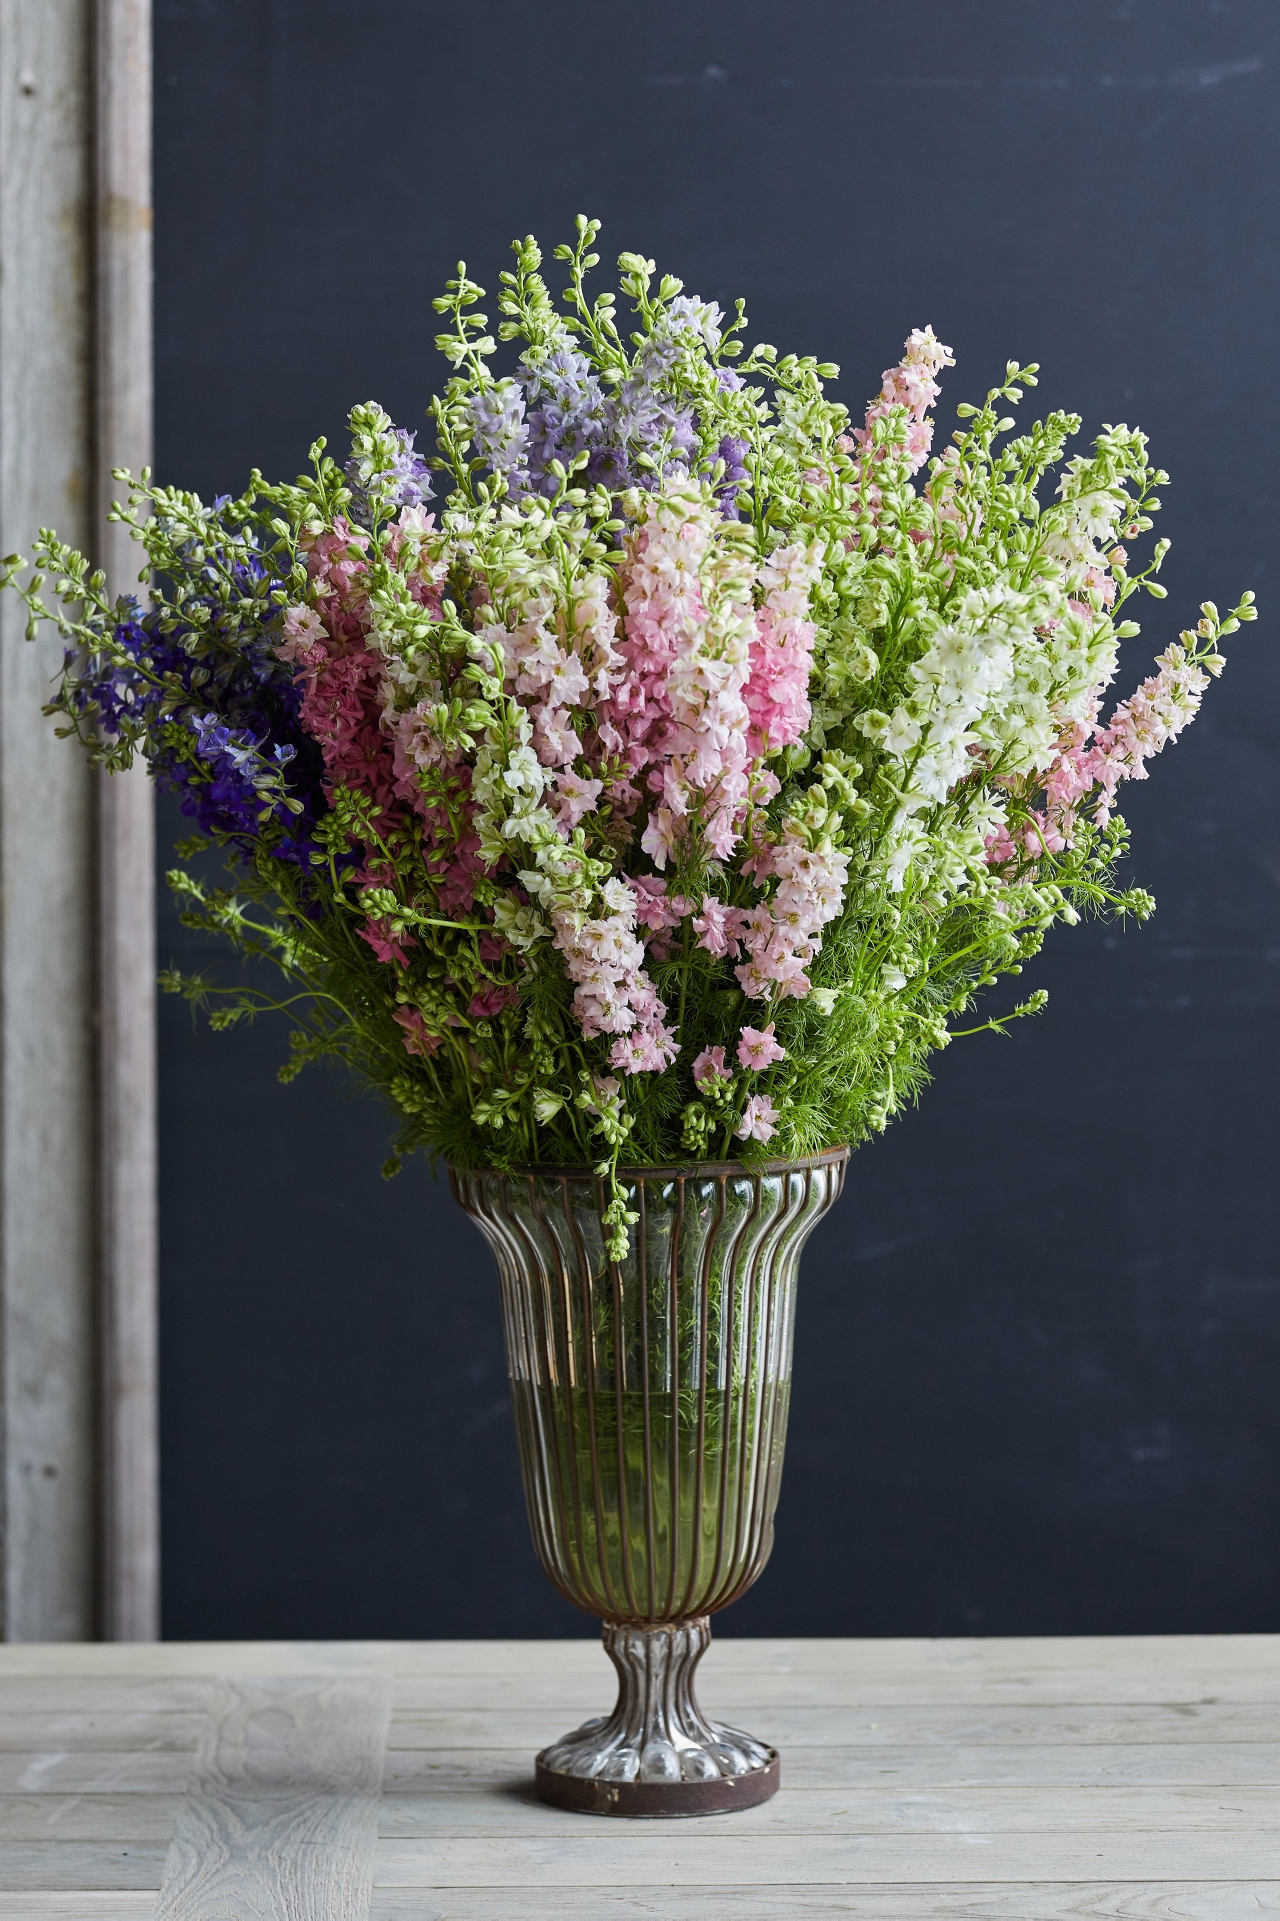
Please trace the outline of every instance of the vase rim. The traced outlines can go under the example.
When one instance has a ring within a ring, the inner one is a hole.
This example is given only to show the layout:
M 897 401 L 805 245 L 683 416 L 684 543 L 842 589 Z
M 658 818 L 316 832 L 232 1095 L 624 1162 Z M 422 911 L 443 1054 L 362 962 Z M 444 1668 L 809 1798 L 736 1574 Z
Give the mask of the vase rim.
M 736 1175 L 747 1177 L 775 1174 L 833 1165 L 848 1160 L 851 1148 L 844 1144 L 808 1155 L 768 1161 L 691 1161 L 668 1164 L 619 1164 L 616 1171 L 618 1180 L 665 1179 L 699 1177 L 708 1178 Z M 597 1178 L 595 1167 L 585 1164 L 555 1164 L 525 1165 L 499 1170 L 487 1165 L 473 1168 L 458 1168 L 449 1163 L 450 1176 L 464 1178 L 469 1175 L 498 1172 L 513 1178 Z

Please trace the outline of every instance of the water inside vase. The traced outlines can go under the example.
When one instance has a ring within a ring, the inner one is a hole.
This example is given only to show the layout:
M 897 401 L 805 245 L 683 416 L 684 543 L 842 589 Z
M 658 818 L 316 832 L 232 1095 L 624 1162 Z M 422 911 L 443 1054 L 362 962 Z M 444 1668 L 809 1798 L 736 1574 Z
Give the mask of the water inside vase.
M 492 1242 L 501 1272 L 510 1376 L 528 1508 L 536 1549 L 550 1578 L 567 1598 L 612 1622 L 643 1624 L 689 1620 L 724 1606 L 750 1585 L 769 1557 L 789 1404 L 796 1273 L 803 1240 L 839 1191 L 845 1154 L 756 1171 L 736 1166 L 627 1172 L 622 1177 L 635 1218 L 624 1257 L 610 1258 L 603 1218 L 605 1191 L 598 1176 L 575 1170 L 480 1171 L 456 1177 L 456 1191 Z
M 768 1556 L 781 1474 L 790 1389 L 790 1375 L 756 1376 L 728 1387 L 646 1394 L 643 1389 L 511 1382 L 536 1543 L 548 1573 L 579 1605 L 608 1619 L 653 1622 L 690 1618 L 723 1606 L 753 1578 Z

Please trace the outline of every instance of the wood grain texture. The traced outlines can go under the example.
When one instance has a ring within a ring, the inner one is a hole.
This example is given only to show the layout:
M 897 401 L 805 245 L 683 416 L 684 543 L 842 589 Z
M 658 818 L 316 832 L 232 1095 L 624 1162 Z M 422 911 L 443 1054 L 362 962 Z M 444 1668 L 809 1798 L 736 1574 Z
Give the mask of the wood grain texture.
M 599 1823 L 604 1832 L 573 1839 L 562 1836 L 379 1842 L 376 1856 L 375 1885 L 423 1888 L 494 1886 L 519 1890 L 582 1887 L 704 1886 L 715 1890 L 729 1882 L 871 1886 L 899 1881 L 936 1882 L 1131 1880 L 1155 1886 L 1165 1880 L 1261 1881 L 1280 1873 L 1280 1832 L 1145 1834 L 1070 1836 L 1048 1833 L 971 1836 L 946 1834 L 781 1836 L 748 1830 L 749 1810 L 730 1822 L 706 1824 L 690 1835 L 684 1822 L 673 1833 L 614 1821 Z
M 774 1686 L 776 1677 L 816 1675 L 846 1705 L 884 1705 L 1017 1698 L 1044 1700 L 1132 1703 L 1237 1698 L 1247 1702 L 1280 1701 L 1280 1635 L 999 1637 L 983 1640 L 718 1639 L 699 1669 L 699 1687 L 720 1689 L 722 1676 L 742 1677 L 741 1698 Z M 613 1673 L 596 1636 L 558 1642 L 237 1642 L 0 1648 L 0 1680 L 28 1674 L 38 1677 L 206 1679 L 215 1674 L 278 1676 L 339 1672 L 384 1673 L 395 1679 L 397 1701 L 411 1707 L 419 1681 L 442 1685 L 469 1676 L 483 1689 L 505 1681 L 536 1703 L 551 1687 L 578 1681 L 588 1688 Z M 435 1694 L 424 1705 L 441 1705 Z M 478 1691 L 468 1705 L 481 1705 Z
M 95 1712 L 194 1711 L 202 1715 L 218 1685 L 212 1678 L 141 1677 L 112 1675 L 5 1675 L 0 1671 L 0 1720 L 15 1712 Z
M 1099 1835 L 1261 1832 L 1280 1830 L 1280 1796 L 1273 1787 L 1148 1787 L 1064 1788 L 1052 1794 L 1028 1786 L 908 1793 L 892 1787 L 806 1789 L 788 1785 L 773 1800 L 744 1812 L 734 1834 L 784 1836 L 950 1833 L 972 1836 L 1036 1833 Z M 499 1791 L 383 1796 L 379 1826 L 381 1839 L 513 1838 L 582 1840 L 582 1816 L 543 1807 L 526 1781 Z M 0 1834 L 5 1828 L 14 1796 L 0 1798 Z
M 0 1890 L 57 1892 L 80 1891 L 149 1891 L 154 1899 L 169 1850 L 163 1845 L 96 1840 L 90 1841 L 17 1842 L 0 1844 Z
M 79 1891 L 70 1895 L 64 1892 L 28 1890 L 20 1894 L 0 1892 L 0 1921 L 154 1921 L 155 1894 L 134 1892 Z
M 158 1632 L 158 1482 L 155 1437 L 155 1252 L 153 831 L 150 787 L 141 772 L 108 787 L 40 715 L 62 652 L 51 631 L 29 645 L 21 605 L 10 595 L 0 609 L 0 1200 L 0 1291 L 5 1455 L 4 1636 L 15 1641 Z M 112 464 L 147 462 L 151 433 L 150 200 L 150 0 L 0 0 L 0 552 L 26 551 L 40 526 L 51 526 L 106 567 L 113 588 L 136 582 L 136 558 L 121 562 L 119 530 L 100 531 Z
M 187 1751 L 120 1753 L 96 1753 L 53 1749 L 43 1752 L 0 1754 L 0 1791 L 26 1793 L 95 1794 L 184 1792 L 191 1772 L 191 1754 Z
M 1151 1744 L 1069 1748 L 999 1747 L 866 1750 L 866 1748 L 788 1749 L 786 1781 L 792 1787 L 871 1787 L 891 1779 L 896 1786 L 929 1789 L 1037 1784 L 1048 1790 L 1116 1784 L 1272 1784 L 1280 1792 L 1280 1745 L 1243 1743 Z M 189 1777 L 192 1754 L 183 1748 L 122 1751 L 55 1749 L 0 1753 L 0 1791 L 65 1794 L 182 1793 Z M 479 1783 L 495 1791 L 526 1788 L 531 1780 L 531 1751 L 527 1746 L 498 1750 L 475 1748 L 389 1752 L 384 1785 L 393 1793 L 466 1791 Z
M 293 1676 L 311 1681 L 319 1675 L 377 1674 L 394 1675 L 401 1671 L 401 1654 L 414 1672 L 414 1651 L 434 1644 L 382 1642 L 245 1642 L 98 1644 L 86 1642 L 24 1646 L 0 1646 L 0 1681 L 23 1676 L 97 1679 L 115 1677 L 211 1679 L 220 1676 L 278 1679 Z M 600 1657 L 598 1643 L 584 1644 Z M 513 1648 L 529 1644 L 493 1644 Z M 519 1665 L 511 1654 L 511 1666 Z
M 714 1641 L 699 1670 L 699 1690 L 755 1705 L 909 1706 L 936 1703 L 1152 1703 L 1205 1700 L 1280 1703 L 1280 1656 L 1273 1637 L 1258 1636 L 1190 1637 L 1011 1639 L 983 1642 Z M 431 1650 L 406 1647 L 397 1667 L 397 1709 L 448 1706 L 452 1691 L 468 1691 L 467 1706 L 514 1704 L 524 1691 L 528 1706 L 548 1687 L 584 1686 L 609 1677 L 608 1663 L 597 1643 L 552 1642 L 534 1670 L 522 1671 L 500 1655 L 478 1672 L 472 1650 L 443 1643 L 430 1666 Z
M 34 645 L 24 639 L 25 609 L 10 593 L 0 603 L 0 1240 L 0 1347 L 3 1353 L 4 1638 L 14 1642 L 83 1638 L 95 1632 L 96 1481 L 94 812 L 91 769 L 40 714 L 61 661 L 62 644 L 48 628 Z M 56 525 L 72 543 L 87 547 L 91 498 L 91 222 L 89 0 L 0 0 L 0 553 L 26 551 L 42 525 Z
M 666 1888 L 659 1891 L 610 1888 L 522 1894 L 517 1915 L 508 1890 L 478 1889 L 431 1894 L 397 1889 L 376 1891 L 369 1921 L 836 1921 L 1014 1921 L 1275 1921 L 1280 1915 L 1280 1885 L 1273 1881 L 1229 1885 L 1184 1882 L 1156 1887 L 1127 1884 L 1008 1884 L 979 1886 L 887 1885 L 869 1892 L 852 1889 L 797 1889 L 768 1884 L 730 1884 L 711 1892 L 702 1888 Z
M 731 1702 L 749 1709 L 814 1706 L 875 1714 L 877 1710 L 918 1709 L 939 1705 L 1009 1710 L 1080 1706 L 1130 1708 L 1236 1704 L 1271 1708 L 1280 1718 L 1280 1680 L 1249 1672 L 1150 1677 L 1149 1686 L 1129 1679 L 1082 1674 L 1073 1688 L 1069 1674 L 1032 1675 L 1016 1680 L 960 1675 L 950 1687 L 944 1675 L 907 1683 L 883 1677 L 876 1681 L 839 1670 L 748 1674 L 733 1671 L 716 1661 L 714 1644 L 699 1672 L 699 1695 L 723 1704 Z M 584 1672 L 543 1671 L 534 1677 L 468 1675 L 396 1676 L 396 1710 L 401 1715 L 458 1708 L 477 1709 L 529 1708 L 545 1704 L 584 1708 L 612 1686 L 609 1672 L 603 1666 Z
M 1207 1640 L 949 1643 L 727 1643 L 710 1701 L 784 1741 L 784 1789 L 772 1803 L 718 1821 L 669 1823 L 598 1822 L 543 1808 L 530 1791 L 533 1748 L 608 1696 L 608 1671 L 595 1644 L 0 1647 L 0 1889 L 0 1921 L 19 1915 L 159 1921 L 659 1921 L 1238 1921 L 1280 1916 L 1280 1706 L 1274 1686 L 1280 1643 L 1261 1636 Z
M 182 1804 L 181 1794 L 103 1793 L 87 1794 L 0 1794 L 0 1842 L 31 1841 L 113 1840 L 122 1844 L 157 1843 L 168 1849 Z
M 988 1745 L 1064 1748 L 1079 1744 L 1245 1742 L 1273 1745 L 1280 1740 L 1280 1709 L 1271 1704 L 1176 1704 L 1130 1707 L 1052 1705 L 1017 1707 L 943 1706 L 857 1710 L 815 1706 L 795 1707 L 754 1706 L 731 1693 L 708 1697 L 699 1691 L 706 1711 L 734 1726 L 749 1720 L 754 1735 L 778 1747 L 862 1746 L 872 1751 L 888 1746 Z M 559 1736 L 577 1715 L 604 1711 L 611 1699 L 596 1699 L 529 1709 L 396 1713 L 389 1742 L 392 1752 L 439 1747 L 536 1748 Z
M 1188 1785 L 1264 1784 L 1280 1798 L 1280 1744 L 1216 1743 L 1164 1745 L 1150 1744 L 1059 1748 L 1008 1747 L 844 1748 L 792 1748 L 787 1751 L 785 1781 L 788 1788 L 846 1788 L 883 1786 L 934 1790 L 1032 1785 L 1049 1790 L 1124 1785 Z M 531 1778 L 527 1750 L 470 1748 L 388 1752 L 384 1795 L 465 1793 L 481 1786 L 491 1792 L 527 1788 Z M 123 1756 L 121 1762 L 144 1764 L 144 1756 Z M 0 1757 L 0 1769 L 13 1757 Z
M 155 1921 L 367 1921 L 371 1892 L 390 1693 L 383 1677 L 325 1679 L 313 1681 L 229 1681 L 210 1707 L 165 1868 Z
M 188 1755 L 195 1750 L 204 1718 L 197 1712 L 62 1711 L 42 1714 L 36 1710 L 0 1711 L 0 1752 L 72 1750 L 83 1753 L 99 1748 L 113 1751 L 179 1749 Z
M 158 1637 L 160 1592 L 157 1391 L 157 1199 L 154 872 L 155 840 L 153 788 L 141 762 L 124 775 L 98 777 L 99 1151 L 102 1501 L 102 1631 L 107 1639 L 152 1641 Z M 112 470 L 127 466 L 135 475 L 152 462 L 153 366 L 152 340 L 151 73 L 151 0 L 96 0 L 95 389 L 95 554 L 113 593 L 137 591 L 142 551 L 106 512 L 123 490 Z

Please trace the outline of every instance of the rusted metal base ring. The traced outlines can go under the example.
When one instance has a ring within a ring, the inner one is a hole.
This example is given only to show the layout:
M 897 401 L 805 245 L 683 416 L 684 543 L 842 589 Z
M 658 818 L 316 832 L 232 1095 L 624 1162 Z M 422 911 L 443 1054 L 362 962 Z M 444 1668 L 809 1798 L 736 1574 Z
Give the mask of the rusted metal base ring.
M 545 1768 L 540 1754 L 536 1763 L 536 1787 L 539 1798 L 549 1805 L 582 1813 L 633 1818 L 677 1818 L 730 1812 L 762 1803 L 775 1795 L 781 1782 L 778 1752 L 769 1748 L 770 1759 L 765 1766 L 740 1775 L 693 1781 L 611 1781 L 570 1775 Z

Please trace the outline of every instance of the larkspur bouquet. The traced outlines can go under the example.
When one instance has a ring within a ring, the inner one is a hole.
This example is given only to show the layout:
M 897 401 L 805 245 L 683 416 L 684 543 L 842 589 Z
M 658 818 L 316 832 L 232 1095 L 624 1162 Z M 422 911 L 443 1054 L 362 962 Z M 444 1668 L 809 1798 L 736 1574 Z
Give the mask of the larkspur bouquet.
M 27 584 L 16 556 L 4 564 L 37 619 L 56 618 L 69 648 L 52 711 L 111 770 L 141 754 L 199 829 L 181 852 L 228 851 L 233 885 L 174 871 L 188 924 L 220 932 L 286 977 L 282 991 L 168 973 L 162 984 L 211 1009 L 215 1027 L 283 1007 L 293 1024 L 286 1074 L 334 1055 L 387 1095 L 400 1120 L 394 1160 L 419 1147 L 463 1166 L 677 1161 L 803 1153 L 867 1137 L 914 1095 L 976 993 L 1036 954 L 1050 925 L 1091 911 L 1145 917 L 1151 898 L 1114 878 L 1127 842 L 1115 795 L 1194 715 L 1226 634 L 1255 615 L 1250 594 L 1225 618 L 1209 602 L 1135 694 L 1101 716 L 1120 643 L 1139 631 L 1120 611 L 1140 589 L 1159 598 L 1163 540 L 1141 566 L 1129 558 L 1159 503 L 1142 433 L 1107 426 L 1085 454 L 1063 459 L 1078 418 L 1054 412 L 1017 438 L 1004 411 L 1036 377 L 1015 363 L 935 459 L 929 412 L 952 356 L 929 329 L 913 332 L 860 426 L 823 393 L 835 367 L 742 342 L 742 303 L 731 320 L 631 253 L 618 263 L 635 330 L 623 335 L 613 294 L 587 295 L 598 224 L 579 219 L 562 306 L 548 292 L 532 238 L 501 277 L 499 340 L 520 343 L 506 377 L 464 266 L 437 303 L 452 376 L 432 408 L 439 454 L 428 461 L 375 404 L 356 407 L 345 469 L 314 445 L 310 476 L 213 502 L 141 479 L 122 510 L 145 550 L 149 597 L 111 602 L 84 559 L 45 531 Z M 607 1221 L 621 1247 L 630 1217 L 616 1181 Z

